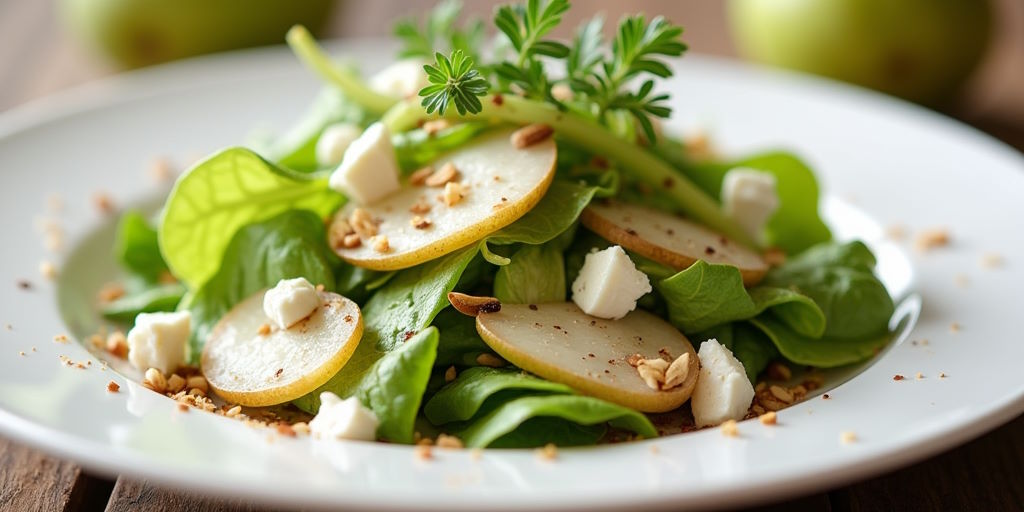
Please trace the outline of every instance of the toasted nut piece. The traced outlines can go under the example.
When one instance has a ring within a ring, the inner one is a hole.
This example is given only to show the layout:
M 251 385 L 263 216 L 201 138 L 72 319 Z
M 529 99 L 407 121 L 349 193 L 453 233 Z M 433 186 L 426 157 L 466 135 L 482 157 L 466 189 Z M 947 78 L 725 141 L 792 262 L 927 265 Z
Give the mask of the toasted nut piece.
M 424 229 L 428 228 L 432 225 L 431 221 L 419 215 L 414 215 L 410 221 L 410 223 L 414 228 L 419 229 Z
M 455 182 L 446 182 L 442 199 L 446 206 L 453 206 L 459 203 L 465 196 L 467 192 L 467 188 L 460 184 Z
M 762 254 L 762 258 L 770 267 L 776 267 L 785 263 L 787 259 L 787 254 L 780 249 L 772 247 L 766 250 Z
M 358 248 L 361 244 L 361 240 L 358 234 L 352 233 L 344 236 L 342 240 L 343 247 L 348 248 Z
M 329 229 L 332 235 L 338 238 L 341 238 L 355 232 L 354 230 L 348 221 L 340 216 L 335 216 L 332 220 Z
M 369 238 L 378 234 L 377 224 L 366 210 L 361 208 L 356 208 L 349 217 L 348 222 L 356 233 L 362 238 Z
M 167 381 L 163 374 L 157 368 L 148 368 L 144 375 L 144 384 L 148 384 L 151 389 L 159 393 L 164 393 L 167 389 Z
M 768 366 L 766 373 L 768 377 L 774 380 L 787 381 L 792 378 L 792 373 L 789 367 L 781 363 L 775 362 Z
M 492 354 L 488 353 L 482 353 L 476 358 L 476 362 L 482 366 L 485 366 L 495 368 L 500 368 L 506 366 L 507 364 L 504 360 Z
M 425 179 L 424 184 L 430 187 L 440 187 L 457 179 L 460 173 L 453 163 L 447 162 L 436 172 Z
M 464 448 L 464 444 L 458 437 L 441 433 L 436 440 L 436 447 L 443 449 L 460 449 Z
M 521 149 L 528 147 L 543 141 L 550 137 L 554 131 L 551 126 L 538 123 L 525 126 L 514 132 L 511 136 L 511 142 L 516 148 Z
M 448 292 L 448 299 L 455 309 L 466 315 L 474 317 L 482 313 L 494 313 L 500 311 L 501 307 L 501 302 L 497 299 L 493 297 L 483 297 L 473 296 L 457 292 Z
M 391 249 L 388 237 L 385 235 L 376 235 L 371 238 L 370 241 L 372 248 L 376 251 L 382 253 L 388 253 Z
M 225 414 L 228 417 L 233 417 L 237 416 L 241 413 L 242 409 L 241 406 L 235 405 L 226 411 Z
M 201 390 L 204 394 L 208 392 L 209 388 L 207 380 L 202 376 L 197 375 L 197 376 L 188 377 L 186 387 L 191 390 L 196 389 Z
M 450 127 L 451 123 L 446 119 L 437 119 L 435 120 L 428 121 L 423 124 L 422 128 L 429 136 L 433 136 L 438 132 L 445 129 Z
M 764 425 L 777 425 L 777 415 L 775 411 L 770 411 L 764 413 L 759 416 L 759 421 Z
M 769 386 L 769 392 L 776 398 L 780 401 L 786 404 L 791 404 L 794 400 L 793 394 L 786 389 L 776 385 Z
M 455 366 L 450 366 L 446 371 L 444 376 L 445 382 L 451 382 L 455 380 L 457 376 L 457 371 Z
M 683 384 L 689 374 L 690 358 L 690 353 L 684 353 L 670 364 L 665 373 L 665 380 L 662 389 L 671 389 Z
M 177 393 L 185 389 L 186 385 L 186 380 L 178 374 L 172 374 L 167 380 L 167 391 L 173 393 Z
M 557 459 L 558 453 L 557 446 L 552 443 L 547 443 L 545 446 L 536 450 L 536 453 L 539 458 L 546 461 L 552 461 Z
M 413 204 L 409 209 L 410 212 L 416 214 L 424 214 L 429 213 L 431 209 L 431 205 L 424 201 L 420 201 Z
M 722 423 L 720 427 L 722 434 L 728 437 L 739 437 L 739 432 L 737 422 L 734 420 L 728 420 Z
M 427 178 L 435 173 L 435 169 L 431 166 L 426 166 L 414 172 L 410 175 L 409 182 L 411 185 L 418 186 L 423 185 Z
M 106 388 L 108 392 L 113 393 L 117 393 L 120 389 L 120 385 L 118 384 L 114 381 L 109 381 Z
M 947 230 L 940 228 L 934 228 L 925 230 L 919 233 L 915 240 L 915 247 L 920 251 L 926 251 L 937 248 L 946 246 L 950 244 L 950 236 Z
M 106 350 L 111 354 L 119 358 L 126 358 L 128 353 L 128 346 L 124 332 L 119 331 L 115 331 L 108 336 L 106 340 Z
M 661 382 L 663 382 L 665 378 L 664 371 L 660 370 L 654 366 L 645 364 L 640 364 L 637 368 L 638 373 L 648 387 L 657 390 L 661 389 Z
M 270 334 L 272 331 L 270 324 L 265 323 L 259 326 L 258 332 L 261 336 L 265 336 Z
M 414 448 L 414 452 L 417 459 L 422 460 L 429 460 L 433 458 L 431 446 L 427 445 L 418 445 Z

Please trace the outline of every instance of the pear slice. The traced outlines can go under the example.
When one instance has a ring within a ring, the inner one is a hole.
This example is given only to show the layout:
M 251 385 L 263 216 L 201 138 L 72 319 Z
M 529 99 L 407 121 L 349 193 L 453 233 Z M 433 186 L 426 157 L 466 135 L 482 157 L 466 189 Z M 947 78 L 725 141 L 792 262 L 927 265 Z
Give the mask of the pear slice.
M 709 263 L 735 266 L 740 270 L 745 286 L 752 286 L 763 278 L 769 267 L 758 253 L 698 224 L 665 212 L 638 205 L 611 201 L 597 201 L 590 204 L 580 216 L 582 224 L 592 231 L 609 241 L 650 259 L 682 271 L 700 259 Z
M 555 143 L 551 138 L 525 148 L 517 149 L 509 139 L 514 130 L 502 129 L 484 135 L 461 148 L 437 160 L 431 167 L 440 172 L 450 162 L 459 173 L 452 183 L 461 183 L 466 193 L 454 204 L 446 204 L 444 183 L 428 180 L 422 184 L 405 183 L 401 190 L 371 205 L 348 205 L 337 213 L 329 233 L 330 243 L 340 257 L 354 265 L 375 270 L 395 270 L 410 267 L 436 258 L 466 246 L 512 223 L 533 208 L 545 194 L 554 176 L 557 153 Z M 347 220 L 358 207 L 366 211 L 376 224 L 376 233 L 387 238 L 386 250 L 367 237 L 356 247 L 347 247 L 344 242 L 345 230 L 336 228 L 342 220 Z
M 226 401 L 245 406 L 267 406 L 288 402 L 309 393 L 325 383 L 343 367 L 353 354 L 362 336 L 363 324 L 361 313 L 356 303 L 336 293 L 320 292 L 321 304 L 311 315 L 287 329 L 270 328 L 272 322 L 263 311 L 263 298 L 266 291 L 262 291 L 238 304 L 218 322 L 205 346 L 201 359 L 201 369 L 211 388 Z
M 608 320 L 592 317 L 582 312 L 573 302 L 530 305 L 520 304 L 503 304 L 500 311 L 480 314 L 476 317 L 477 330 L 486 344 L 508 361 L 525 370 L 549 380 L 567 385 L 582 393 L 645 412 L 663 412 L 676 409 L 688 400 L 695 386 L 699 370 L 697 355 L 689 341 L 674 327 L 652 314 L 637 309 L 619 320 Z M 689 353 L 689 366 L 681 385 L 668 390 L 656 390 L 646 384 L 635 367 L 630 362 L 636 354 L 645 359 L 669 358 L 674 359 Z

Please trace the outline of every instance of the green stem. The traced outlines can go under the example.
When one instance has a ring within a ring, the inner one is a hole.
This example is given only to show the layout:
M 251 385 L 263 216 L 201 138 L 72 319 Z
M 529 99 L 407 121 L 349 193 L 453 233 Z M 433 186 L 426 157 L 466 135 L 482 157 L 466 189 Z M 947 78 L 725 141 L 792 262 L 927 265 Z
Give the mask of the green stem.
M 365 82 L 351 71 L 336 65 L 318 44 L 308 30 L 299 24 L 290 29 L 286 37 L 287 42 L 298 58 L 327 81 L 333 84 L 343 91 L 348 97 L 375 115 L 382 115 L 398 102 L 396 98 L 376 92 L 367 86 Z
M 482 98 L 483 110 L 475 116 L 519 124 L 542 123 L 550 125 L 558 135 L 616 162 L 620 167 L 673 198 L 681 212 L 714 230 L 748 247 L 758 247 L 751 237 L 734 221 L 723 213 L 718 203 L 662 159 L 652 153 L 616 136 L 604 127 L 595 122 L 571 112 L 564 112 L 547 103 L 511 95 L 489 95 Z M 419 104 L 412 101 L 405 101 L 397 105 L 383 116 L 382 121 L 395 133 L 413 128 L 420 121 L 434 116 L 428 116 Z M 453 108 L 444 117 L 459 118 Z

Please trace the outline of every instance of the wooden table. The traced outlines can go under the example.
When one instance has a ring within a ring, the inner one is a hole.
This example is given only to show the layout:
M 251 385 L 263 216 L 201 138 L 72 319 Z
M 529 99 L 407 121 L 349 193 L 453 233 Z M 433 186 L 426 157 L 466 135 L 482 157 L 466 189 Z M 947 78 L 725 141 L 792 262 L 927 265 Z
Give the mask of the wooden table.
M 1024 510 L 1024 415 L 1008 424 L 965 445 L 928 460 L 870 480 L 776 504 L 768 504 L 754 510 L 860 511 L 881 510 L 952 510 L 979 511 Z M 161 488 L 123 476 L 113 479 L 95 475 L 70 462 L 62 461 L 0 438 L 0 511 L 55 510 L 78 511 L 215 511 L 262 510 L 258 505 L 212 499 Z M 67 36 L 54 21 L 53 3 L 46 1 L 0 2 L 0 106 L 0 110 L 111 73 L 113 69 L 89 54 Z M 990 56 L 962 101 L 948 112 L 1024 150 L 1024 3 L 1019 0 L 999 0 L 998 31 Z M 622 10 L 662 13 L 687 25 L 687 40 L 693 50 L 709 54 L 733 55 L 720 2 L 679 2 L 592 0 L 586 3 L 586 11 L 604 11 L 614 20 Z M 394 14 L 408 11 L 410 2 L 419 8 L 432 4 L 428 1 L 377 0 L 343 4 L 332 21 L 331 34 L 341 36 L 380 35 Z M 472 2 L 472 11 L 487 14 L 493 2 Z M 575 11 L 584 11 L 580 1 Z

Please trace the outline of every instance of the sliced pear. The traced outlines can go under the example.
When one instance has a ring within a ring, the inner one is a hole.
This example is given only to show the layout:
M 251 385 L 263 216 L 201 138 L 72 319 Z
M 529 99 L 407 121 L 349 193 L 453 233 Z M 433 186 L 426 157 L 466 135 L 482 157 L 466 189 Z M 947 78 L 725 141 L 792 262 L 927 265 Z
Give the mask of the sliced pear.
M 504 303 L 498 312 L 480 314 L 476 317 L 477 329 L 483 340 L 497 353 L 520 368 L 552 381 L 565 384 L 583 393 L 644 412 L 663 412 L 676 409 L 688 400 L 695 386 L 699 370 L 697 355 L 689 341 L 675 328 L 661 319 L 644 311 L 633 311 L 620 320 L 606 320 L 589 316 L 571 302 L 530 305 Z M 645 359 L 655 359 L 665 356 L 672 360 L 689 353 L 689 367 L 680 385 L 668 390 L 656 390 L 646 384 L 630 361 L 638 354 Z
M 510 140 L 513 129 L 505 129 L 486 134 L 437 161 L 431 166 L 439 172 L 450 162 L 459 173 L 454 181 L 465 186 L 465 193 L 459 201 L 449 206 L 444 200 L 445 186 L 404 184 L 401 190 L 371 205 L 348 205 L 337 213 L 329 235 L 331 245 L 340 257 L 355 265 L 375 270 L 396 270 L 422 263 L 462 248 L 515 221 L 535 206 L 546 192 L 554 176 L 557 153 L 555 143 L 551 138 L 522 149 L 516 148 Z M 333 228 L 348 219 L 356 208 L 363 208 L 377 224 L 376 230 L 379 235 L 387 237 L 387 247 L 384 251 L 381 244 L 364 238 L 357 247 L 345 247 L 345 230 Z
M 763 278 L 769 267 L 759 254 L 723 236 L 700 225 L 671 214 L 639 205 L 610 201 L 597 201 L 588 206 L 581 215 L 582 224 L 605 239 L 650 259 L 679 270 L 687 268 L 698 260 L 703 260 L 709 263 L 730 265 L 739 268 L 745 286 L 752 286 Z
M 353 354 L 362 336 L 363 324 L 361 313 L 356 303 L 336 293 L 320 292 L 321 304 L 310 316 L 287 329 L 269 328 L 273 325 L 263 310 L 263 298 L 266 291 L 262 291 L 235 306 L 215 327 L 204 349 L 201 359 L 201 369 L 211 388 L 226 401 L 246 406 L 267 406 L 288 402 L 309 393 L 325 383 L 343 367 Z

